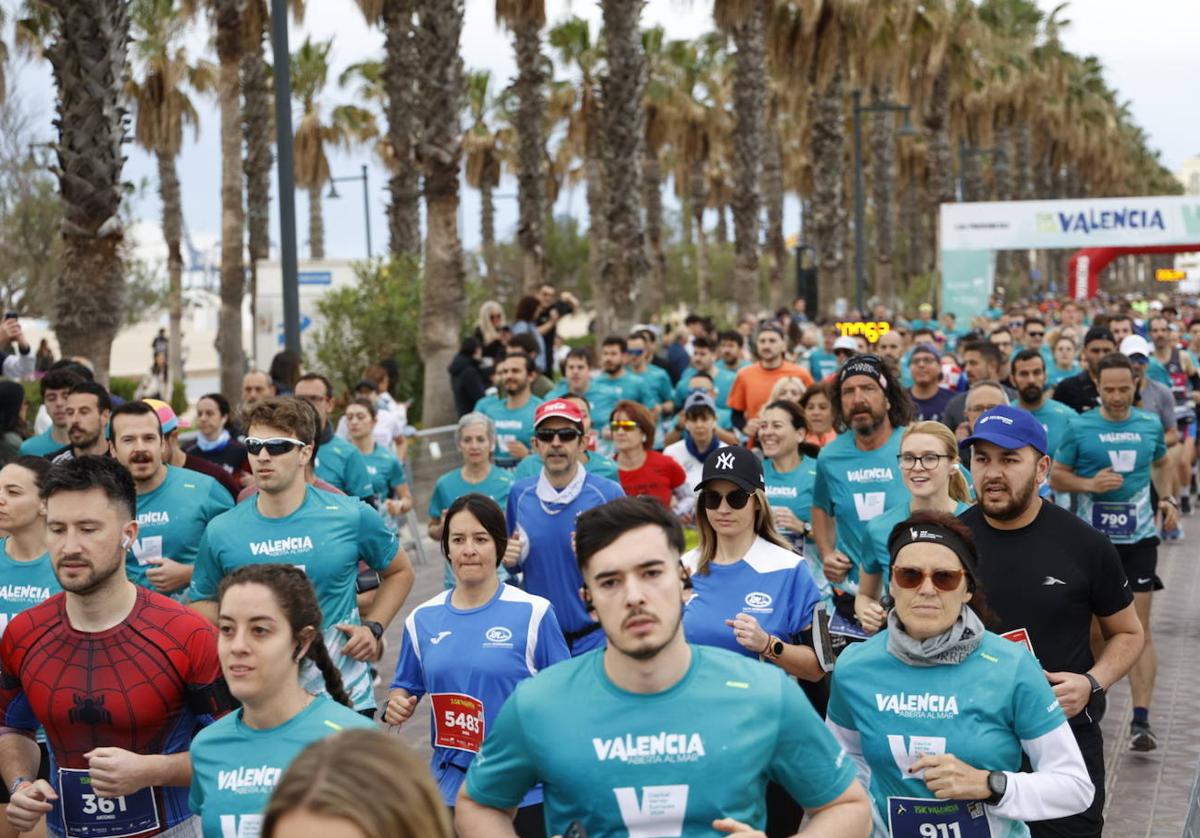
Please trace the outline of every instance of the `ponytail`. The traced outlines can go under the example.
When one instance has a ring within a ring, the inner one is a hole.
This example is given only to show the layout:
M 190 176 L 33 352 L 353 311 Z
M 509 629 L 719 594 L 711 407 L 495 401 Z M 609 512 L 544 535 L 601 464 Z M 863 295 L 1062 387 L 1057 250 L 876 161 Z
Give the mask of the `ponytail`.
M 968 504 L 972 503 L 968 482 L 960 466 L 955 464 L 949 477 L 948 492 L 949 496 L 954 500 L 959 502 Z
M 320 672 L 323 678 L 326 691 L 332 699 L 345 706 L 353 709 L 353 703 L 346 691 L 340 671 L 333 662 L 323 637 L 319 630 L 314 636 L 305 655 L 306 659 L 312 662 Z

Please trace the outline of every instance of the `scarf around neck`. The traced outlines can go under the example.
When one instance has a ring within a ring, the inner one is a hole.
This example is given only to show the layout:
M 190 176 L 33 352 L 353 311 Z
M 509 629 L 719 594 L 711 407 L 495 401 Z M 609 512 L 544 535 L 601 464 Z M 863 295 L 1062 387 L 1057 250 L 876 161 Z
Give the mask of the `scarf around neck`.
M 205 437 L 203 433 L 196 434 L 196 445 L 199 450 L 203 452 L 209 452 L 221 450 L 230 442 L 231 436 L 227 429 L 223 429 L 219 435 L 214 439 L 210 440 Z
M 704 452 L 699 451 L 690 433 L 685 433 L 684 437 L 686 450 L 697 460 L 702 464 L 706 459 L 708 454 L 717 448 L 721 446 L 721 442 L 714 434 L 708 448 Z
M 584 485 L 587 473 L 582 463 L 578 463 L 575 477 L 561 490 L 557 489 L 551 485 L 543 468 L 539 474 L 536 490 L 537 495 L 544 511 L 549 515 L 557 515 L 572 503 L 579 495 Z
M 975 651 L 981 643 L 985 629 L 980 619 L 970 607 L 964 605 L 959 617 L 951 627 L 941 634 L 919 641 L 911 637 L 902 627 L 895 609 L 889 613 L 887 646 L 889 653 L 908 665 L 920 667 L 959 664 Z

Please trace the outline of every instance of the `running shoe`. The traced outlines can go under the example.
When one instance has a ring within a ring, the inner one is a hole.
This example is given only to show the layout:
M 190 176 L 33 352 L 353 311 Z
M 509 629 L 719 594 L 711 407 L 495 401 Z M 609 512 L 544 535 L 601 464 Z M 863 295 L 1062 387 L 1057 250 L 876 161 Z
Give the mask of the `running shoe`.
M 1180 498 L 1181 512 L 1183 515 L 1190 516 L 1192 513 L 1192 500 L 1190 494 L 1184 493 Z
M 1130 726 L 1130 749 L 1139 752 L 1147 752 L 1157 748 L 1157 739 L 1148 722 L 1144 721 L 1132 720 Z
M 1184 531 L 1181 524 L 1178 524 L 1174 530 L 1163 529 L 1162 534 L 1162 539 L 1165 541 L 1179 541 L 1183 539 L 1184 535 Z

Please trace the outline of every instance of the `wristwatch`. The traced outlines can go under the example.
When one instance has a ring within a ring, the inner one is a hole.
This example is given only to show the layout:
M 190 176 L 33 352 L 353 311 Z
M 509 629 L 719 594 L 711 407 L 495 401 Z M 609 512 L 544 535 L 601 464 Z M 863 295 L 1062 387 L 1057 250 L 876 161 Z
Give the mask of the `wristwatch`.
M 363 620 L 362 624 L 370 629 L 376 640 L 380 640 L 384 633 L 384 627 L 380 622 L 371 620 Z
M 776 660 L 784 652 L 784 645 L 783 641 L 774 635 L 770 635 L 766 646 L 760 655 L 760 657 L 766 660 Z
M 1005 795 L 1007 788 L 1007 775 L 1001 771 L 989 771 L 987 777 L 987 786 L 991 793 L 990 796 L 983 802 L 994 806 L 999 804 Z
M 34 782 L 30 778 L 23 776 L 17 776 L 13 781 L 8 789 L 10 798 L 21 785 Z
M 1107 691 L 1090 672 L 1085 672 L 1084 675 L 1088 680 L 1091 686 L 1091 691 L 1092 695 L 1100 694 L 1102 695 Z

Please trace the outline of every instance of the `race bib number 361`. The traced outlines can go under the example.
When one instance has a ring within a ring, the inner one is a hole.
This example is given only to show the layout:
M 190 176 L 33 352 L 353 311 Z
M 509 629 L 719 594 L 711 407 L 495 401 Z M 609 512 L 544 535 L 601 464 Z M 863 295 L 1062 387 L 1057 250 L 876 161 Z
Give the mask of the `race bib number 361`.
M 472 696 L 456 693 L 435 693 L 430 696 L 432 705 L 433 721 L 435 728 L 435 746 L 478 753 L 482 745 L 485 733 L 484 704 Z
M 86 770 L 59 769 L 59 791 L 66 838 L 123 838 L 159 831 L 159 819 L 155 804 L 153 788 L 146 788 L 132 794 L 116 797 L 100 797 L 91 789 L 91 778 Z

